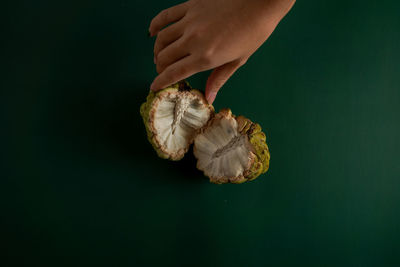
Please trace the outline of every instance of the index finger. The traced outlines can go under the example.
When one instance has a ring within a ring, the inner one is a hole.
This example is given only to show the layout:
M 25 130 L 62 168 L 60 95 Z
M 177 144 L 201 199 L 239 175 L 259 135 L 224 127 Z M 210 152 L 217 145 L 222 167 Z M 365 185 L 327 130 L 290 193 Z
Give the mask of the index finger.
M 162 72 L 156 77 L 150 87 L 151 90 L 155 91 L 159 90 L 186 78 L 196 73 L 206 70 L 201 68 L 200 64 L 196 64 L 195 56 L 189 55 L 170 65 Z

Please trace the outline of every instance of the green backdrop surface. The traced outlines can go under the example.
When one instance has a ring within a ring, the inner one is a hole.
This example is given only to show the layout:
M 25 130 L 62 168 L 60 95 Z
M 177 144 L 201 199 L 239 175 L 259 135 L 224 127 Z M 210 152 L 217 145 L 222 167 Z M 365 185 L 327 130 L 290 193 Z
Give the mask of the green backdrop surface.
M 255 181 L 239 185 L 212 185 L 195 167 L 195 160 L 191 154 L 180 162 L 169 162 L 158 158 L 147 141 L 139 110 L 156 73 L 152 53 L 154 40 L 146 36 L 149 22 L 161 10 L 180 1 L 42 1 L 7 1 L 2 4 L 2 18 L 0 99 L 1 119 L 0 227 L 1 265 L 25 264 L 47 266 L 103 265 L 108 266 L 145 265 L 168 266 L 400 266 L 400 242 L 400 2 L 393 1 L 298 1 L 270 38 L 226 84 L 215 101 L 216 110 L 227 107 L 260 123 L 265 131 L 271 153 L 270 170 Z M 201 73 L 188 79 L 195 88 L 203 89 L 208 73 Z

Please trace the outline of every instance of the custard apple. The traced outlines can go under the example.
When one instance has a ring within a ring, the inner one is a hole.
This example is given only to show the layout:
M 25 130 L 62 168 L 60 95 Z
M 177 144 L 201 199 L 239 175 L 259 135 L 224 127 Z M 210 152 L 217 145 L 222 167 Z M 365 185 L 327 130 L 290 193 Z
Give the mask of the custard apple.
M 172 160 L 180 160 L 188 150 L 191 144 L 194 143 L 193 151 L 197 161 L 197 168 L 203 172 L 205 176 L 209 176 L 210 182 L 219 184 L 228 183 L 240 183 L 252 180 L 268 170 L 270 156 L 265 134 L 261 130 L 261 126 L 242 116 L 234 116 L 230 109 L 223 109 L 215 115 L 213 106 L 209 105 L 203 94 L 199 91 L 191 88 L 186 81 L 181 81 L 157 92 L 150 92 L 146 102 L 142 104 L 140 110 L 146 129 L 149 140 L 160 157 Z
M 265 135 L 261 130 L 260 125 L 252 122 L 248 119 L 242 116 L 235 117 L 232 113 L 230 109 L 223 109 L 211 119 L 208 123 L 194 139 L 194 154 L 197 159 L 197 168 L 203 171 L 205 175 L 209 177 L 211 182 L 219 184 L 226 183 L 240 183 L 252 180 L 268 170 L 270 156 Z
M 213 106 L 209 105 L 203 94 L 199 91 L 191 88 L 187 81 L 182 81 L 156 92 L 150 92 L 145 103 L 141 104 L 140 112 L 144 122 L 149 140 L 160 157 L 172 160 L 180 160 L 188 150 L 194 138 L 197 131 L 207 123 L 214 112 Z

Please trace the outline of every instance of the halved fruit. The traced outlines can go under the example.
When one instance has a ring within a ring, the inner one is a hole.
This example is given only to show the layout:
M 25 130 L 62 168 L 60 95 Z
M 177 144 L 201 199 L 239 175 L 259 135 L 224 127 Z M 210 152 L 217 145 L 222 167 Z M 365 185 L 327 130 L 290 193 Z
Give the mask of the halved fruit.
M 205 127 L 197 135 L 194 140 L 194 156 L 198 159 L 197 168 L 203 171 L 205 175 L 209 177 L 211 182 L 219 184 L 226 183 L 240 183 L 254 179 L 268 170 L 270 156 L 265 135 L 261 130 L 260 125 L 252 122 L 248 119 L 242 116 L 235 117 L 229 109 L 223 109 L 211 119 Z
M 145 103 L 142 104 L 140 111 L 147 131 L 148 139 L 160 157 L 172 160 L 180 160 L 188 150 L 195 136 L 197 131 L 205 125 L 213 115 L 214 111 L 213 107 L 209 105 L 203 94 L 199 91 L 191 88 L 187 82 L 182 81 L 157 92 L 150 92 Z

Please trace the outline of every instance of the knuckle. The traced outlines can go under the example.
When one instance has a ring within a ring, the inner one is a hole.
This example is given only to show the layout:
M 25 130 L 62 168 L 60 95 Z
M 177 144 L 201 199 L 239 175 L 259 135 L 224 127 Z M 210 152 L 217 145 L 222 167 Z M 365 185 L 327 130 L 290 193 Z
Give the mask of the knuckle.
M 191 34 L 193 40 L 197 40 L 201 39 L 202 33 L 201 35 L 201 30 L 199 29 L 192 31 Z
M 187 74 L 188 68 L 188 67 L 184 65 L 177 67 L 175 72 L 174 73 L 175 77 L 173 78 L 177 78 L 177 76 L 184 75 L 186 72 Z
M 208 67 L 208 66 L 212 65 L 213 60 L 212 55 L 212 51 L 206 50 L 205 50 L 200 57 L 199 61 L 200 65 L 204 67 Z
M 188 32 L 185 37 L 185 43 L 188 45 L 193 45 L 199 42 L 201 38 L 201 36 L 199 32 L 197 31 L 190 31 L 192 32 Z
M 176 41 L 172 44 L 174 48 L 175 51 L 184 51 L 186 46 L 186 43 L 182 40 L 178 40 Z
M 200 66 L 204 68 L 206 68 L 211 65 L 211 59 L 207 57 L 204 56 L 200 58 Z
M 204 54 L 203 55 L 204 59 L 208 60 L 208 61 L 212 59 L 214 55 L 214 49 L 212 47 L 208 47 L 210 48 L 206 48 L 204 51 Z

